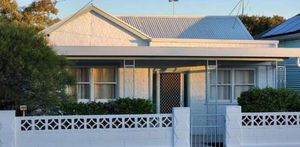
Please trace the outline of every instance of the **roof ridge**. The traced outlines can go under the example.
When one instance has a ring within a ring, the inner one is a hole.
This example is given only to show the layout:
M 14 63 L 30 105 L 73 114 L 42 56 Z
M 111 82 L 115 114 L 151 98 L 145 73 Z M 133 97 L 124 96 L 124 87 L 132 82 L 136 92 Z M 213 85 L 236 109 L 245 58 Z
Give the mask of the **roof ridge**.
M 142 16 L 136 15 L 114 15 L 117 17 L 145 17 L 149 18 L 153 17 L 158 18 L 202 18 L 206 16 L 179 16 L 175 15 L 177 16 L 163 15 L 140 15 Z
M 215 15 L 214 17 L 214 15 L 208 16 L 196 16 L 180 15 L 173 16 L 167 15 L 140 15 L 142 16 L 136 15 L 115 15 L 116 17 L 125 18 L 123 17 L 127 17 L 142 18 L 140 17 L 149 18 L 235 18 L 238 16 L 229 16 L 223 15 L 225 16 L 220 15 L 220 16 Z

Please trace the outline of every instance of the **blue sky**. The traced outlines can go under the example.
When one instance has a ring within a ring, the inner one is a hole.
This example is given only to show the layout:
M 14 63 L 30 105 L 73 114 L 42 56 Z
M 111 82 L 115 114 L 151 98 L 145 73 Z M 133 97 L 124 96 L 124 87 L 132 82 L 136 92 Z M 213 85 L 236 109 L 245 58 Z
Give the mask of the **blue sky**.
M 172 5 L 166 0 L 94 0 L 93 4 L 94 3 L 108 12 L 115 15 L 172 15 Z M 232 8 L 237 4 L 239 0 L 180 0 L 176 4 L 176 15 L 194 15 L 198 16 L 215 15 L 228 15 Z M 269 16 L 276 15 L 280 15 L 288 18 L 300 13 L 300 0 L 245 0 L 245 7 L 246 5 L 245 13 L 251 15 L 265 15 Z M 60 11 L 58 16 L 62 18 L 72 14 L 81 8 L 89 2 L 89 0 L 64 0 L 57 5 Z M 17 0 L 21 6 L 27 5 L 33 0 Z M 234 14 L 238 13 L 236 11 Z

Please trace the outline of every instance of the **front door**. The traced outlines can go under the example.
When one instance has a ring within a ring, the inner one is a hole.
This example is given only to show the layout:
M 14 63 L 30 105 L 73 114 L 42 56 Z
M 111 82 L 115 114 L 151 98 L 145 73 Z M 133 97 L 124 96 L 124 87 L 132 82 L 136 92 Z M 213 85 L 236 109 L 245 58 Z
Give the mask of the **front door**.
M 172 108 L 175 107 L 179 107 L 181 106 L 182 90 L 182 77 L 180 73 L 160 73 L 159 85 L 160 87 L 160 94 L 159 98 L 160 104 L 160 113 L 172 113 Z

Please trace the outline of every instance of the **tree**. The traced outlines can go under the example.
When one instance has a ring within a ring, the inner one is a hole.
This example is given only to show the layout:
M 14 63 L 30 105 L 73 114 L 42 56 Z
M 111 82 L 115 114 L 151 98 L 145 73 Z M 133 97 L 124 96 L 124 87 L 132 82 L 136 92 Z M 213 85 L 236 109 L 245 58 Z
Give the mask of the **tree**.
M 68 63 L 66 59 L 62 56 L 57 55 L 47 43 L 44 35 L 39 33 L 36 29 L 27 25 L 21 24 L 2 18 L 0 20 L 0 94 L 0 102 L 12 104 L 17 110 L 20 105 L 27 105 L 32 114 L 50 114 L 57 113 L 57 106 L 64 100 L 68 98 L 68 96 L 65 91 L 67 85 L 72 84 L 72 77 L 66 70 Z
M 251 34 L 253 36 L 259 35 L 261 33 L 268 30 L 269 29 L 278 25 L 285 21 L 284 17 L 276 15 L 272 16 L 273 17 L 261 16 L 251 16 L 243 15 L 241 16 L 240 17 L 241 21 L 242 21 L 248 30 Z
M 19 23 L 22 23 L 34 25 L 38 30 L 41 30 L 53 24 L 59 20 L 59 19 L 55 17 L 58 13 L 58 9 L 56 7 L 56 3 L 59 1 L 47 0 L 42 0 L 34 1 L 29 5 L 26 7 L 20 8 L 15 0 L 1 0 L 0 5 L 0 15 L 10 20 L 13 20 Z

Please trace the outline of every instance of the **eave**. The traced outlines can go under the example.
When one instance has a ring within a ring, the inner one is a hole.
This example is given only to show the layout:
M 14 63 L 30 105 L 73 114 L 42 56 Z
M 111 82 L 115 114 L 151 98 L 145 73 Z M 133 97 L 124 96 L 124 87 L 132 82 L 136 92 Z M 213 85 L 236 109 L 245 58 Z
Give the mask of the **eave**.
M 300 49 L 292 48 L 286 49 L 288 48 L 223 48 L 201 47 L 119 47 L 89 46 L 55 46 L 54 48 L 57 53 L 69 57 L 73 57 L 106 58 L 118 57 L 129 58 L 147 58 L 151 59 L 158 58 L 172 58 L 193 59 L 197 58 L 216 59 L 248 59 L 246 60 L 255 59 L 276 59 L 276 60 L 289 58 L 290 57 L 300 57 Z

